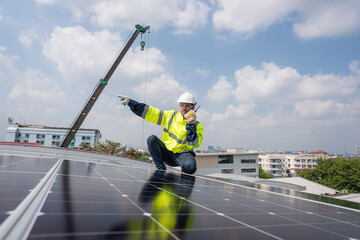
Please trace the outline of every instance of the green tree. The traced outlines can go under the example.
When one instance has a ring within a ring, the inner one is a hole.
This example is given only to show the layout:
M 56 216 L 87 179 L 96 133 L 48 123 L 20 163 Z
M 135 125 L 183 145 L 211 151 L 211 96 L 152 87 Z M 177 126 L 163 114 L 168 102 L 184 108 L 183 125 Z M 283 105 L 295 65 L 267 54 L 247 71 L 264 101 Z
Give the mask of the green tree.
M 268 171 L 263 170 L 261 166 L 259 164 L 259 178 L 266 179 L 274 178 L 273 177 L 273 175 Z
M 147 162 L 153 162 L 151 157 L 149 153 L 148 152 L 144 152 L 138 151 L 134 149 L 130 149 L 120 156 L 122 156 L 128 158 L 135 159 Z
M 309 169 L 303 170 L 298 173 L 299 176 L 335 189 L 339 191 L 342 190 L 347 190 L 353 193 L 360 193 L 360 158 L 352 159 L 337 158 L 335 159 L 320 159 L 317 161 L 318 165 L 313 169 Z
M 116 142 L 108 140 L 103 141 L 105 142 L 98 142 L 95 148 L 96 153 L 97 152 L 114 155 L 117 155 L 124 150 L 124 147 L 121 147 L 121 143 L 120 142 Z
M 95 149 L 91 146 L 90 145 L 85 143 L 86 142 L 81 142 L 83 143 L 80 143 L 78 147 L 74 147 L 73 149 L 75 149 L 85 151 L 95 151 Z

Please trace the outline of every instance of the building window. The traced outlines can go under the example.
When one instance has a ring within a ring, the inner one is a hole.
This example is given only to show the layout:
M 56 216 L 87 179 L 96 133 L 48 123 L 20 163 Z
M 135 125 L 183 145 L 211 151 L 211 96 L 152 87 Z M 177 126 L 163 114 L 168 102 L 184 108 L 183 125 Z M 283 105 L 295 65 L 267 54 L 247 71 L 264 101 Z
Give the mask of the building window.
M 221 173 L 228 174 L 233 174 L 234 173 L 234 169 L 221 169 Z
M 45 138 L 45 135 L 43 134 L 37 134 L 37 138 Z
M 82 140 L 90 140 L 90 137 L 88 137 L 82 136 Z
M 218 162 L 219 164 L 228 163 L 233 163 L 233 155 L 219 155 L 218 158 Z
M 44 145 L 44 141 L 36 141 L 36 143 L 43 145 Z
M 25 138 L 29 138 L 29 134 L 25 134 Z
M 60 139 L 60 135 L 52 135 L 52 139 L 56 139 L 59 140 Z
M 256 172 L 256 168 L 252 168 L 250 169 L 241 169 L 241 173 L 247 173 L 252 172 Z
M 241 159 L 241 163 L 256 163 L 256 159 Z

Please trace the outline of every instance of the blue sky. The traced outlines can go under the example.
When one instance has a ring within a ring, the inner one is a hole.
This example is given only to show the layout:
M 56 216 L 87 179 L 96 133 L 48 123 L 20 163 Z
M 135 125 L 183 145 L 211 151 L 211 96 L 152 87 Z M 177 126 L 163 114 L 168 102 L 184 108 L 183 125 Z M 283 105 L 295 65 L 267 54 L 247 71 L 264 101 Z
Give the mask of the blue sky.
M 198 119 L 206 127 L 202 149 L 206 149 L 208 145 L 245 148 L 254 147 L 265 151 L 286 150 L 301 151 L 323 150 L 333 153 L 344 153 L 345 145 L 348 152 L 355 153 L 360 143 L 360 0 L 339 1 L 333 0 L 254 1 L 232 0 L 168 0 L 128 1 L 123 0 L 85 1 L 36 0 L 32 1 L 0 1 L 0 101 L 0 128 L 2 132 L 0 140 L 4 140 L 8 117 L 13 117 L 17 123 L 66 127 L 70 125 L 99 79 L 104 76 L 124 45 L 135 24 L 151 25 L 150 33 L 143 36 L 147 44 L 144 52 L 139 51 L 140 36 L 136 41 L 122 62 L 82 127 L 101 129 L 102 138 L 142 147 L 149 134 L 161 135 L 162 127 L 145 123 L 117 102 L 116 94 L 123 94 L 165 110 L 177 108 L 177 97 L 185 91 L 189 91 L 196 95 L 199 104 Z

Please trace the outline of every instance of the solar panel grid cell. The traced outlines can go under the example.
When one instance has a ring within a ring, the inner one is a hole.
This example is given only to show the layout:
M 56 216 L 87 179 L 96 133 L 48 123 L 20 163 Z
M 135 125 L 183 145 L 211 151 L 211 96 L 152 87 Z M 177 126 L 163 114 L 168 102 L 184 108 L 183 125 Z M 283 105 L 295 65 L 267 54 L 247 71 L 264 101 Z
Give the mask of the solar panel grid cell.
M 2 155 L 0 155 L 0 223 L 2 223 L 8 216 L 23 200 L 30 192 L 40 181 L 54 164 L 57 161 L 53 159 L 46 159 L 25 157 Z

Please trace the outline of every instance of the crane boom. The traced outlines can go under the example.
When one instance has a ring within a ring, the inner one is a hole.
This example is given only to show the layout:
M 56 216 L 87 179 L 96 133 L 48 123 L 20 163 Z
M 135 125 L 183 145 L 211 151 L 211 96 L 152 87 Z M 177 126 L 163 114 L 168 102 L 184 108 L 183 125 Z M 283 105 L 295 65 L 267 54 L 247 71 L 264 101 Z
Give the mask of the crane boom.
M 74 121 L 62 140 L 60 147 L 67 148 L 76 134 L 80 127 L 83 122 L 94 105 L 96 101 L 107 84 L 112 75 L 127 52 L 139 34 L 140 33 L 144 33 L 151 27 L 143 27 L 140 25 L 136 25 L 136 29 L 111 67 L 104 78 L 100 79 L 93 91 L 90 95 L 82 109 Z

